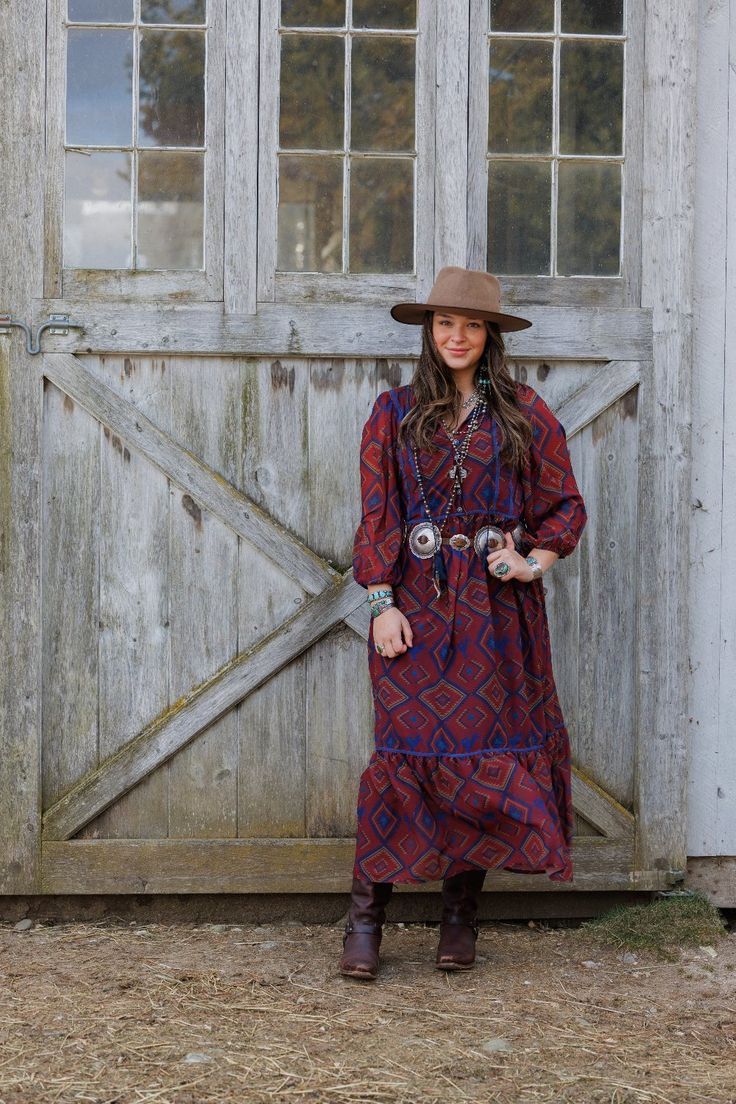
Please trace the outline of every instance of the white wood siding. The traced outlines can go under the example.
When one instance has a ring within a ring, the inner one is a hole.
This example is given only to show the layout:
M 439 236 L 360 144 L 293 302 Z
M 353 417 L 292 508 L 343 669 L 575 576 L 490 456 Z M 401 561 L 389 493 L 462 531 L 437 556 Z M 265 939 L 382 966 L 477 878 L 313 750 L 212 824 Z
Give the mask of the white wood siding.
M 736 0 L 708 0 L 699 4 L 695 270 L 692 454 L 692 508 L 690 594 L 690 746 L 688 850 L 689 856 L 736 856 L 736 588 L 733 563 L 736 550 L 736 300 Z

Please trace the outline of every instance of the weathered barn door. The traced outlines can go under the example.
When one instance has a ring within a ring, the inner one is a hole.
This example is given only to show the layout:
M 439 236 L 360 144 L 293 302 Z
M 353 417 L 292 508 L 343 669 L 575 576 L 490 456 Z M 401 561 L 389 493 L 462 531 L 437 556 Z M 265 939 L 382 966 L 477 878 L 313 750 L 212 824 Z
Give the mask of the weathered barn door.
M 684 650 L 678 595 L 685 580 L 687 449 L 676 419 L 688 413 L 690 0 L 623 6 L 621 1 L 325 0 L 52 0 L 4 13 L 3 72 L 6 103 L 0 302 L 2 437 L 3 732 L 0 759 L 0 883 L 5 893 L 338 891 L 349 885 L 357 778 L 371 750 L 372 710 L 365 658 L 368 611 L 348 568 L 359 507 L 357 453 L 360 430 L 378 390 L 409 380 L 418 334 L 388 318 L 389 303 L 426 292 L 442 263 L 487 267 L 501 275 L 507 299 L 535 320 L 510 346 L 514 369 L 540 391 L 563 420 L 591 519 L 578 552 L 547 576 L 556 672 L 576 756 L 575 890 L 669 885 L 684 864 Z M 545 879 L 498 874 L 488 888 L 558 888 Z M 45 324 L 38 354 L 15 322 Z

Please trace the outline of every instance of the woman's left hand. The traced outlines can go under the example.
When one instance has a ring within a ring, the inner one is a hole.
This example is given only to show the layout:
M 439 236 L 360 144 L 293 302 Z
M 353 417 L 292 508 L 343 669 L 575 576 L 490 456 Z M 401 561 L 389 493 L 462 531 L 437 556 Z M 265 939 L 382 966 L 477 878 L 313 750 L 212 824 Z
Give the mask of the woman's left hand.
M 516 551 L 513 539 L 510 532 L 504 533 L 505 547 L 491 552 L 487 557 L 488 570 L 498 581 L 505 582 L 515 579 L 524 582 L 530 582 L 534 576 L 531 566 L 527 562 L 525 558 Z M 496 574 L 496 569 L 499 563 L 505 563 L 510 570 L 501 575 Z

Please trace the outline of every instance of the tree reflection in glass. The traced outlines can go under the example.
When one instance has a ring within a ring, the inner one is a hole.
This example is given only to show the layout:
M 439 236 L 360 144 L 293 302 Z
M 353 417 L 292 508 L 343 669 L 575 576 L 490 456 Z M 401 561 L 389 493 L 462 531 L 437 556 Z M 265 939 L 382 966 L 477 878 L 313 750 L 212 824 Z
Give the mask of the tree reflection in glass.
M 489 76 L 489 152 L 522 152 L 545 153 L 551 151 L 553 115 L 552 43 L 517 40 L 494 40 L 491 45 Z
M 204 72 L 205 68 L 205 41 L 203 33 L 194 31 L 145 30 L 140 37 L 139 116 L 138 136 L 141 146 L 201 146 L 204 142 L 205 118 Z
M 350 270 L 354 272 L 375 272 L 408 273 L 413 270 L 413 212 L 414 208 L 413 163 L 410 159 L 388 159 L 369 158 L 351 160 L 350 203 Z
M 345 0 L 282 0 L 281 7 L 281 25 L 295 27 L 342 27 L 345 22 L 345 13 L 346 9 Z
M 206 14 L 205 0 L 141 0 L 141 22 L 151 24 L 181 24 L 200 25 L 205 22 Z
M 619 275 L 621 195 L 621 166 L 616 162 L 561 162 L 559 169 L 558 232 L 558 272 L 563 275 L 572 274 L 610 276 Z
M 624 0 L 562 0 L 561 17 L 561 28 L 563 33 L 600 34 L 621 34 L 623 30 L 623 8 Z
M 503 32 L 535 31 L 538 32 L 554 30 L 554 0 L 490 0 L 490 23 L 492 31 Z
M 351 147 L 356 150 L 394 150 L 411 151 L 414 146 L 414 40 L 371 36 L 355 39 L 352 49 Z
M 488 233 L 488 269 L 493 272 L 515 275 L 550 274 L 551 163 L 547 162 L 492 160 L 489 167 Z
M 620 154 L 622 150 L 623 97 L 623 47 L 618 42 L 573 42 L 563 41 L 561 45 L 560 64 L 560 153 L 605 154 Z
M 343 166 L 341 157 L 282 155 L 280 159 L 277 269 L 281 271 L 300 272 L 336 272 L 342 270 L 342 186 Z

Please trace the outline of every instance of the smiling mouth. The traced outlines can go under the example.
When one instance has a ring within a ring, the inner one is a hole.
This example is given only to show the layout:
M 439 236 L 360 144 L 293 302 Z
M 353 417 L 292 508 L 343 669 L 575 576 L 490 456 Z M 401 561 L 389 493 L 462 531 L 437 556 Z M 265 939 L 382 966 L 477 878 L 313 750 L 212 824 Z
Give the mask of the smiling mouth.
M 467 349 L 450 349 L 449 352 L 454 355 L 463 355 L 470 351 Z

